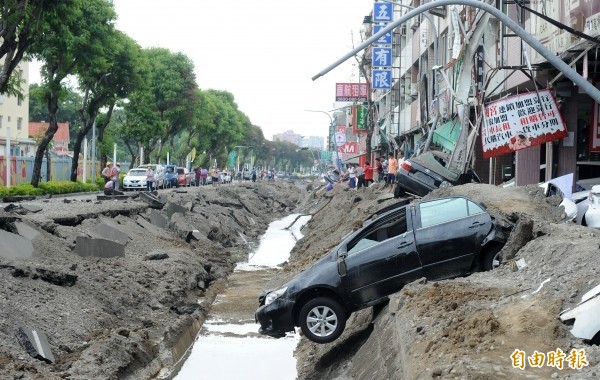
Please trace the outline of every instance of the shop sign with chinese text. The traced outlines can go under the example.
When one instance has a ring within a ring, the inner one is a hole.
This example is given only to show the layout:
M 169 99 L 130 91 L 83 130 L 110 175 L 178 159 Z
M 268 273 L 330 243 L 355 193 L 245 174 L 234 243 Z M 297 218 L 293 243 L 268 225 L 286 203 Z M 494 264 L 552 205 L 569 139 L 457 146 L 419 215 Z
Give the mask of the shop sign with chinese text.
M 336 83 L 336 102 L 366 102 L 367 100 L 368 87 L 366 83 Z
M 353 106 L 352 109 L 353 131 L 355 134 L 364 133 L 367 131 L 367 107 L 362 105 L 358 106 Z
M 483 159 L 499 156 L 518 150 L 537 145 L 565 137 L 567 133 L 566 127 L 555 100 L 549 90 L 543 90 L 509 97 L 487 104 L 481 132 L 483 149 Z

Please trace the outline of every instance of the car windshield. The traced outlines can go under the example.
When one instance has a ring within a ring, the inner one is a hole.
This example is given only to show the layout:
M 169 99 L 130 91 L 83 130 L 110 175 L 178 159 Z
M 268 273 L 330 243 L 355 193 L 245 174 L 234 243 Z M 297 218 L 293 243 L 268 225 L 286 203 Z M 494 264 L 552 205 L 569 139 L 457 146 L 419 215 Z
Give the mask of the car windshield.
M 128 173 L 128 175 L 133 176 L 141 176 L 145 175 L 146 169 L 131 169 Z
M 177 171 L 178 174 L 185 174 L 184 171 L 184 169 L 182 168 L 178 168 Z

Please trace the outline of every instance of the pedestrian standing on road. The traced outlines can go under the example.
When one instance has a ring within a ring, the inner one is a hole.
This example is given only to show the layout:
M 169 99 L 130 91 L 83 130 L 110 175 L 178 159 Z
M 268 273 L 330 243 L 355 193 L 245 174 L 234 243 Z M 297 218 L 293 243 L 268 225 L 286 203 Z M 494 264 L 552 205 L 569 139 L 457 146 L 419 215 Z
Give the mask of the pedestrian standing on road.
M 153 190 L 154 180 L 155 182 L 154 172 L 150 166 L 148 166 L 146 172 L 146 183 L 147 191 L 152 192 Z
M 388 168 L 387 185 L 388 187 L 393 188 L 395 183 L 395 174 L 398 169 L 398 162 L 393 153 L 389 153 L 388 164 Z
M 113 190 L 118 191 L 119 189 L 119 179 L 120 167 L 121 167 L 120 163 L 116 163 L 113 167 L 111 171 L 111 177 L 113 184 Z
M 252 182 L 256 182 L 257 176 L 257 172 L 255 167 L 253 167 L 252 174 Z
M 199 187 L 201 182 L 202 176 L 202 171 L 200 167 L 196 167 L 194 170 L 195 178 L 195 186 L 198 187 Z
M 382 174 L 383 172 L 382 178 L 384 182 L 385 185 L 383 186 L 387 186 L 388 174 L 388 160 L 384 158 L 382 160 Z
M 375 171 L 376 169 L 377 178 L 377 182 L 381 182 L 383 179 L 383 169 L 382 162 L 381 158 L 376 158 Z
M 353 164 L 349 164 L 348 167 L 348 184 L 350 189 L 355 189 L 356 187 L 356 172 L 355 168 Z
M 107 162 L 104 169 L 102 170 L 101 175 L 104 180 L 104 182 L 105 184 L 110 181 L 111 181 L 111 169 L 112 171 L 111 163 L 109 162 Z
M 219 180 L 218 177 L 218 171 L 215 165 L 211 170 L 210 173 L 212 182 L 212 186 L 214 186 L 218 185 Z
M 201 168 L 201 181 L 203 186 L 205 186 L 207 183 L 208 174 L 208 170 L 204 168 Z
M 370 165 L 370 161 L 366 161 L 363 169 L 364 171 L 364 186 L 366 187 L 371 186 L 369 185 L 373 183 L 373 169 Z
M 356 176 L 357 180 L 357 189 L 359 189 L 364 186 L 365 178 L 364 169 L 363 167 L 359 165 L 355 165 Z

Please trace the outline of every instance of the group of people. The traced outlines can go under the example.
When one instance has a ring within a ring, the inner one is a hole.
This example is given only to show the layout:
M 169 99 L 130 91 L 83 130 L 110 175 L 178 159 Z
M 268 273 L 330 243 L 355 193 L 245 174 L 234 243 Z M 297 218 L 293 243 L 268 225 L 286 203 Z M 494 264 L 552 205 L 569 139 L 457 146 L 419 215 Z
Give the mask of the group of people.
M 111 162 L 107 162 L 104 169 L 102 170 L 101 175 L 105 181 L 104 188 L 104 193 L 107 195 L 112 195 L 120 193 L 119 188 L 119 175 L 121 168 L 121 164 L 117 162 L 114 166 Z
M 370 161 L 366 161 L 363 166 L 356 164 L 347 164 L 347 167 L 340 174 L 339 180 L 348 179 L 348 185 L 350 189 L 358 189 L 369 186 L 375 182 L 383 182 L 385 187 L 394 188 L 396 173 L 404 161 L 404 153 L 401 149 L 396 157 L 393 152 L 389 154 L 387 160 L 384 156 L 376 158 L 374 166 L 371 166 Z

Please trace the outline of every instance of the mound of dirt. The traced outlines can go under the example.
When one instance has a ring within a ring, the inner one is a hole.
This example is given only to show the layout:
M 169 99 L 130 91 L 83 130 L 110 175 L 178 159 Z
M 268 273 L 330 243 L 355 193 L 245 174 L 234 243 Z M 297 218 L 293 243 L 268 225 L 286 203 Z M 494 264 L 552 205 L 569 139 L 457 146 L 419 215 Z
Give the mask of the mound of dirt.
M 564 222 L 563 210 L 557 206 L 560 200 L 545 198 L 536 186 L 503 189 L 495 186 L 476 184 L 439 189 L 429 194 L 427 198 L 455 195 L 465 195 L 484 204 L 499 223 L 514 227 L 504 251 L 512 251 L 511 259 L 496 270 L 438 282 L 416 281 L 391 297 L 389 304 L 363 310 L 352 314 L 341 337 L 330 344 L 318 345 L 303 338 L 296 351 L 300 379 L 312 379 L 481 378 L 593 378 L 600 372 L 600 347 L 587 345 L 573 337 L 558 318 L 560 311 L 579 303 L 582 294 L 599 284 L 598 231 Z M 314 218 L 308 223 L 307 242 L 300 241 L 290 268 L 298 270 L 308 265 L 329 247 L 324 244 L 330 234 L 344 235 L 374 208 L 384 204 L 354 193 L 338 192 L 319 212 L 328 217 Z M 580 369 L 571 369 L 565 360 L 563 370 L 546 364 L 536 367 L 526 362 L 525 369 L 515 368 L 511 354 L 524 351 L 526 358 L 538 353 L 556 353 L 559 349 L 567 355 L 574 349 L 585 349 L 588 365 Z M 527 265 L 517 271 L 516 260 Z M 363 207 L 348 207 L 356 203 Z

